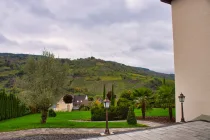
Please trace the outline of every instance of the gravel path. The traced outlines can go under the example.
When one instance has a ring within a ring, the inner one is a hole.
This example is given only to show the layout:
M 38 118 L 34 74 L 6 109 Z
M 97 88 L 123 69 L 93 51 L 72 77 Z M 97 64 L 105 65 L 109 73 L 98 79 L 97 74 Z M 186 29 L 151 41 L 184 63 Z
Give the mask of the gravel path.
M 44 135 L 28 136 L 20 138 L 13 138 L 10 140 L 73 140 L 82 139 L 86 139 L 88 138 L 100 136 L 99 134 L 68 134 L 70 135 L 66 134 L 62 135 L 62 134 L 55 135 L 51 134 L 53 135 Z
M 24 130 L 9 132 L 1 132 L 0 135 L 0 140 L 8 140 L 17 138 L 22 139 L 26 138 L 31 139 L 29 138 L 33 139 L 35 136 L 38 140 L 38 138 L 43 138 L 43 140 L 50 138 L 52 136 L 56 136 L 56 135 L 60 137 L 61 136 L 66 137 L 71 135 L 74 137 L 78 137 L 78 136 L 82 137 L 99 135 L 100 133 L 104 132 L 105 129 L 103 128 L 95 128 L 91 129 L 81 128 L 74 128 L 76 129 L 70 128 L 43 128 L 39 129 L 34 129 Z M 146 128 L 114 128 L 110 129 L 111 132 L 115 132 L 115 133 L 131 131 L 136 130 L 141 130 Z
M 0 140 L 11 140 L 9 139 L 16 140 L 53 140 L 60 139 L 65 140 L 69 139 L 71 140 L 76 139 L 87 138 L 92 137 L 99 136 L 100 133 L 104 132 L 104 128 L 95 128 L 91 129 L 85 128 L 41 128 L 39 129 L 33 129 L 16 131 L 8 132 L 1 132 L 0 135 Z M 147 129 L 143 127 L 141 128 L 142 127 L 138 128 L 114 128 L 110 129 L 110 131 L 115 133 L 120 133 L 129 131 Z M 146 126 L 155 127 L 159 127 L 164 125 L 165 124 L 155 123 L 156 122 L 142 121 L 138 120 L 138 123 L 148 125 Z
M 158 127 L 163 126 L 168 124 L 153 122 L 149 121 L 145 120 L 146 121 L 142 120 L 137 120 L 138 125 L 139 124 L 143 124 L 146 125 L 150 127 Z M 68 121 L 81 122 L 90 122 L 90 121 L 76 120 L 70 120 Z M 111 122 L 126 122 L 126 120 L 119 120 L 117 121 L 108 121 Z M 93 121 L 96 122 L 106 122 L 104 121 Z

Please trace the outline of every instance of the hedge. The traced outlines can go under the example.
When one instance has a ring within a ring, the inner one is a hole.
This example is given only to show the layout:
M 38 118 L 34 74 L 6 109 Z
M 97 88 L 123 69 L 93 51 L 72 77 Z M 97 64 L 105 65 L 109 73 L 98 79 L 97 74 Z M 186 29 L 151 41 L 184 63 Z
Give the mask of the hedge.
M 130 107 L 126 106 L 120 105 L 122 106 L 115 106 L 117 107 L 111 106 L 110 107 L 108 110 L 108 117 L 109 121 L 114 120 L 123 120 L 127 118 L 127 116 L 129 108 Z M 106 117 L 105 119 L 106 115 L 106 109 L 102 106 L 98 106 L 91 109 L 91 120 L 94 121 L 105 121 Z
M 30 113 L 29 109 L 23 104 L 21 104 L 20 100 L 13 94 L 12 93 L 8 94 L 5 90 L 0 90 L 0 122 L 1 120 L 5 120 L 7 119 L 19 117 Z

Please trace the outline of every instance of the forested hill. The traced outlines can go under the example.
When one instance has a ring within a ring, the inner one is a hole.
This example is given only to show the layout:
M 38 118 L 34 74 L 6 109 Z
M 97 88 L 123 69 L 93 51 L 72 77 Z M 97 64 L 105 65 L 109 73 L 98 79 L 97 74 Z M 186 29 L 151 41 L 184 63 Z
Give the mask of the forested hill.
M 107 84 L 107 90 L 111 89 L 111 84 L 115 84 L 115 89 L 118 94 L 124 90 L 129 89 L 137 88 L 143 86 L 148 86 L 152 88 L 159 84 L 164 77 L 172 82 L 174 79 L 174 74 L 167 74 L 155 72 L 145 68 L 126 66 L 126 65 L 110 61 L 106 61 L 92 57 L 88 57 L 90 58 L 73 60 L 65 59 L 60 59 L 61 62 L 67 62 L 69 65 L 69 73 L 75 77 L 72 87 L 76 89 L 86 89 L 81 91 L 86 93 L 84 94 L 99 95 L 102 93 L 103 88 L 103 84 Z M 4 53 L 0 53 L 0 88 L 12 88 L 15 81 L 15 77 L 18 77 L 24 74 L 23 67 L 26 61 L 29 56 L 37 57 L 41 57 L 37 55 L 17 54 Z

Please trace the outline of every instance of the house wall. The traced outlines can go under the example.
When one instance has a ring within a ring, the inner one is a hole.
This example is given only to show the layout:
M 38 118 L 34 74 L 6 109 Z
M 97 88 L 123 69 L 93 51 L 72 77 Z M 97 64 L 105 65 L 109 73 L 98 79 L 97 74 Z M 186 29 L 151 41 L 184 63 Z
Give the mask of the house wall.
M 197 117 L 202 114 L 206 115 L 210 115 L 210 53 L 210 0 L 172 0 L 172 13 L 173 25 L 174 47 L 175 75 L 176 85 L 176 120 L 180 122 L 181 116 L 181 106 L 178 100 L 178 95 L 182 92 L 186 97 L 184 104 L 184 110 L 185 120 L 189 121 Z
M 71 112 L 73 107 L 73 106 L 72 102 L 71 104 L 67 104 L 65 102 L 61 101 L 60 100 L 57 104 L 55 109 L 53 110 L 58 111 L 67 111 Z M 68 105 L 69 105 L 69 109 L 68 110 Z

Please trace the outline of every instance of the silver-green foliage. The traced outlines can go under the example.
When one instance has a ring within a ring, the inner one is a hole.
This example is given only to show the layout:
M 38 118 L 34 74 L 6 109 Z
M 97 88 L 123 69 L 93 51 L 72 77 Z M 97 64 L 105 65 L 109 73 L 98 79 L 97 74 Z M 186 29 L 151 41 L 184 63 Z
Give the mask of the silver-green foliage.
M 41 110 L 43 110 L 47 111 L 50 106 L 57 102 L 60 97 L 64 94 L 65 94 L 64 87 L 66 86 L 68 75 L 68 68 L 66 64 L 62 64 L 59 60 L 54 57 L 54 55 L 46 51 L 44 51 L 42 56 L 38 58 L 29 58 L 24 68 L 25 75 L 20 79 L 19 78 L 18 83 L 19 87 L 23 89 L 23 91 L 20 95 L 20 98 L 26 103 L 30 106 L 38 108 Z

